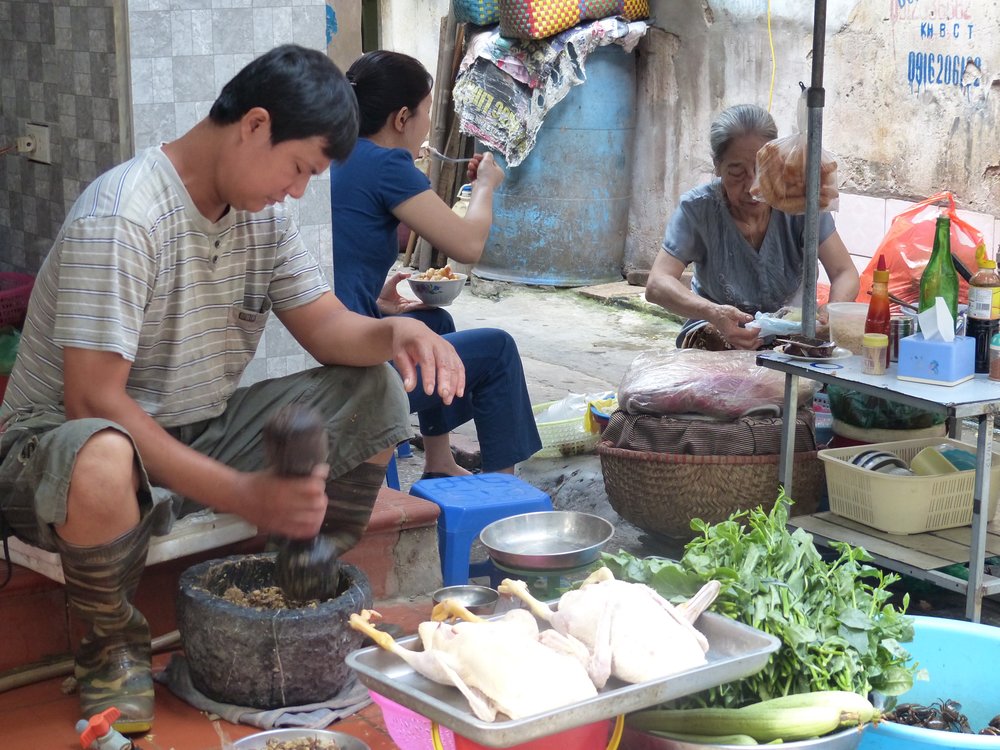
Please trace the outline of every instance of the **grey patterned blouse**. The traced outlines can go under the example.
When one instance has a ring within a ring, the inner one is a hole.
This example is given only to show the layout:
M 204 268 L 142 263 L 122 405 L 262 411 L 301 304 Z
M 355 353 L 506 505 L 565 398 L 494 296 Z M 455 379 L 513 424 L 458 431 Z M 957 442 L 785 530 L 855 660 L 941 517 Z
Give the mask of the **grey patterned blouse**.
M 748 313 L 773 312 L 786 305 L 800 304 L 805 217 L 772 210 L 768 227 L 759 251 L 749 244 L 739 231 L 724 199 L 720 180 L 716 179 L 684 194 L 667 227 L 662 249 L 685 264 L 694 263 L 693 292 L 716 303 L 732 305 Z M 819 225 L 819 244 L 825 241 L 836 229 L 830 213 L 821 213 Z

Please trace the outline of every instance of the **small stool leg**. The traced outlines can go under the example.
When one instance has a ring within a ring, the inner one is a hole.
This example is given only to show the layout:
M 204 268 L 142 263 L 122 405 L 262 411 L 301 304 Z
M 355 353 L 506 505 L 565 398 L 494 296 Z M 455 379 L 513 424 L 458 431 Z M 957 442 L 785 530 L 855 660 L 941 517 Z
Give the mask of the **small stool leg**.
M 386 484 L 390 489 L 401 490 L 401 486 L 398 474 L 395 452 L 392 456 L 386 468 Z
M 469 560 L 473 539 L 470 534 L 447 534 L 438 527 L 439 554 L 441 559 L 443 586 L 459 585 L 468 583 L 470 575 L 470 567 Z

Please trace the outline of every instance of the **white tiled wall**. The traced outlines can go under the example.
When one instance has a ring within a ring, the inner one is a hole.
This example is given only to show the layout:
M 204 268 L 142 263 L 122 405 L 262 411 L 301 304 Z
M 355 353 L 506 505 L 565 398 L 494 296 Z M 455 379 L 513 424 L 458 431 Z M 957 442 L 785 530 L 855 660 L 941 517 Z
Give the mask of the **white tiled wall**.
M 913 206 L 915 202 L 842 193 L 840 195 L 839 209 L 834 215 L 838 231 L 853 258 L 859 270 L 863 270 L 868 264 L 896 216 Z M 1000 220 L 992 215 L 958 209 L 958 215 L 981 233 L 990 257 L 995 257 L 1000 234 Z M 828 281 L 820 265 L 821 282 Z

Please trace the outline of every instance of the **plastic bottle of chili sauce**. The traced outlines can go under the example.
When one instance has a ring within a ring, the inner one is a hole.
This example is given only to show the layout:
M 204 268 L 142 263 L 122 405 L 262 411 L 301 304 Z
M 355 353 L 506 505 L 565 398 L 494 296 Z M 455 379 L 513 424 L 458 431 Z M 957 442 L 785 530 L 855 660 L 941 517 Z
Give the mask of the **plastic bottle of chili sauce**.
M 884 255 L 880 255 L 874 273 L 869 306 L 866 318 L 864 333 L 869 334 L 883 334 L 888 337 L 890 330 L 890 302 L 888 290 L 889 272 L 886 266 Z M 887 346 L 883 355 L 884 359 L 883 369 L 889 367 L 889 350 Z

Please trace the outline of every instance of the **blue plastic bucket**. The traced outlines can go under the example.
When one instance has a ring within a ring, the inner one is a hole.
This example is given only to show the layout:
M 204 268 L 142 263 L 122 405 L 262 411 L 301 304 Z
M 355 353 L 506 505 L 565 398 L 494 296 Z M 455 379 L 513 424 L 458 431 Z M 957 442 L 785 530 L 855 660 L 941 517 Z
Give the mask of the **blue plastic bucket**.
M 960 703 L 973 731 L 980 731 L 1000 710 L 1000 692 L 997 688 L 997 675 L 1000 662 L 1000 627 L 939 618 L 915 617 L 915 637 L 912 643 L 903 644 L 919 667 L 926 670 L 929 680 L 917 680 L 911 690 L 899 697 L 899 702 L 929 705 L 937 701 L 954 700 Z M 863 735 L 859 750 L 902 750 L 926 747 L 957 748 L 1000 747 L 1000 738 L 924 729 L 888 722 L 881 722 L 876 726 L 870 727 Z
M 488 279 L 528 284 L 573 287 L 621 280 L 631 192 L 631 156 L 634 137 L 636 97 L 635 56 L 615 44 L 594 49 L 585 61 L 586 82 L 575 87 L 547 113 L 531 152 L 518 167 L 508 167 L 501 157 L 497 161 L 506 171 L 506 178 L 494 193 L 494 220 L 482 257 L 475 267 L 475 274 Z

